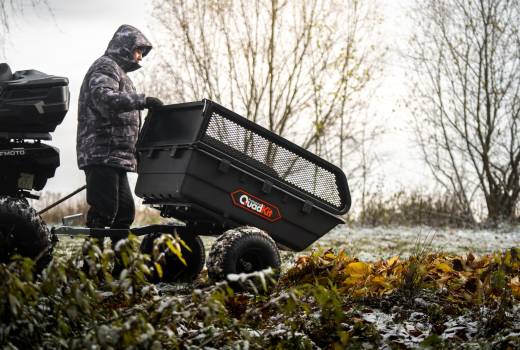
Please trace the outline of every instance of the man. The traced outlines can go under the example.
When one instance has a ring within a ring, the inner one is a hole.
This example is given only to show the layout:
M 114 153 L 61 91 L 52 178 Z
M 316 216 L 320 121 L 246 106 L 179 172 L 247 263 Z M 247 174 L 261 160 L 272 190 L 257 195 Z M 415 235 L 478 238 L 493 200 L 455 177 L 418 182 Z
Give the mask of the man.
M 141 110 L 145 108 L 155 108 L 161 106 L 162 102 L 156 98 L 137 93 L 127 73 L 139 69 L 141 59 L 149 53 L 152 46 L 145 36 L 137 29 L 129 25 L 123 25 L 118 28 L 110 42 L 104 55 L 95 61 L 87 72 L 81 87 L 79 99 L 77 139 L 77 158 L 79 168 L 86 172 L 87 202 L 90 206 L 87 216 L 87 227 L 92 228 L 114 228 L 129 229 L 134 219 L 134 203 L 126 173 L 136 171 L 136 152 L 135 147 L 141 122 Z

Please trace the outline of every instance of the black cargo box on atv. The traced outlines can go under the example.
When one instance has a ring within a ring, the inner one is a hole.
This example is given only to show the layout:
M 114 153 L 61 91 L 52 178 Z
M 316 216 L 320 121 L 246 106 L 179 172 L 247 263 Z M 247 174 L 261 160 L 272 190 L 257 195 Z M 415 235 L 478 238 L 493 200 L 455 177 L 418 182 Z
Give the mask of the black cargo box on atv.
M 199 102 L 170 105 L 150 113 L 145 121 L 137 146 L 139 156 L 138 177 L 135 193 L 147 203 L 160 207 L 163 215 L 184 221 L 200 235 L 221 233 L 226 229 L 247 225 L 254 226 L 266 231 L 278 244 L 293 250 L 303 250 L 338 224 L 344 221 L 338 216 L 345 213 L 350 209 L 350 196 L 346 178 L 342 170 L 308 151 L 212 101 L 204 100 Z
M 68 110 L 70 96 L 67 78 L 53 76 L 34 70 L 17 71 L 13 75 L 10 68 L 6 63 L 0 63 L 0 195 L 14 195 L 20 191 L 42 190 L 48 179 L 54 176 L 56 169 L 60 164 L 58 149 L 40 142 L 53 139 L 50 134 L 62 121 Z
M 57 126 L 62 122 L 68 110 L 69 100 L 68 79 L 45 74 L 36 70 L 28 70 L 18 71 L 12 74 L 8 65 L 4 63 L 0 65 L 0 132 L 29 133 L 44 133 L 53 132 Z

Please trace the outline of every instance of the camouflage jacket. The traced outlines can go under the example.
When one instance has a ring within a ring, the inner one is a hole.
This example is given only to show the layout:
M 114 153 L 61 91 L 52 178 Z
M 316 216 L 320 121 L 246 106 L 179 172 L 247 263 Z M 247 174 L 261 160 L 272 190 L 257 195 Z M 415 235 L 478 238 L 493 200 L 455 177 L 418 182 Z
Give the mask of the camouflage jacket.
M 77 155 L 78 165 L 80 170 L 89 165 L 103 164 L 120 168 L 130 171 L 135 171 L 136 167 L 135 147 L 140 126 L 140 111 L 145 105 L 145 95 L 137 93 L 132 82 L 126 73 L 140 68 L 139 64 L 133 60 L 133 54 L 136 48 L 142 48 L 144 57 L 152 48 L 150 43 L 140 31 L 130 25 L 122 25 L 115 33 L 109 44 L 105 54 L 94 62 L 88 71 L 83 81 L 80 91 L 78 113 L 77 146 Z

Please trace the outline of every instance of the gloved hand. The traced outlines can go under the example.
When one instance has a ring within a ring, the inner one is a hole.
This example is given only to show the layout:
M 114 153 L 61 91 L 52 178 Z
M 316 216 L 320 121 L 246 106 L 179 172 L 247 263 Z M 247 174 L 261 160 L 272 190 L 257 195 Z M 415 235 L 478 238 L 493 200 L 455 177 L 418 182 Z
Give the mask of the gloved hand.
M 145 108 L 152 109 L 157 108 L 163 106 L 163 102 L 159 99 L 155 97 L 146 97 L 145 102 Z

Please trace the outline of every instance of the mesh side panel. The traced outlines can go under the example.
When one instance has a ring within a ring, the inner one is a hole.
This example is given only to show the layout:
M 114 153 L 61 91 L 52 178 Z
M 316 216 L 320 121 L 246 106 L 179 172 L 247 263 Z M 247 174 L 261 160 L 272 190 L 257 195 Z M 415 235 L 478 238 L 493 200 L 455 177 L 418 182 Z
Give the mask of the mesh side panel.
M 335 174 L 323 168 L 309 160 L 298 155 L 268 139 L 218 114 L 213 111 L 204 137 L 204 141 L 242 161 L 268 174 L 300 189 L 341 210 L 343 204 L 339 192 Z

